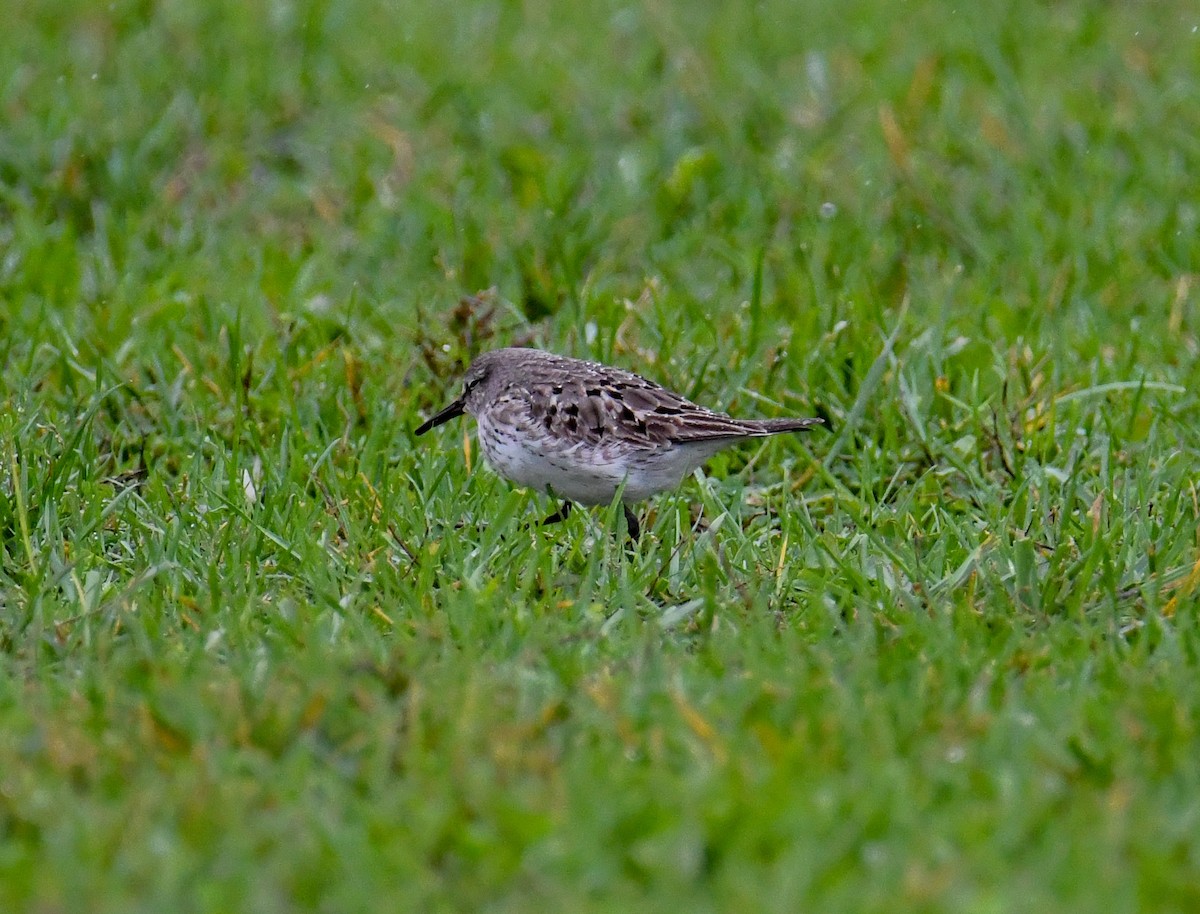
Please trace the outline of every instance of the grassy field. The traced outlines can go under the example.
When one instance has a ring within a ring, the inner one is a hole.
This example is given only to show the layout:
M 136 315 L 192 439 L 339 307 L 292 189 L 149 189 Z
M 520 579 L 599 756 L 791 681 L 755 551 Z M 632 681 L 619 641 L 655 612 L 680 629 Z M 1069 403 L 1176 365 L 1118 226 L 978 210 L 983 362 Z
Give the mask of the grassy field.
M 405 911 L 1190 912 L 1200 909 L 1200 15 L 1191 0 L 1148 3 L 645 2 L 410 3 L 9 0 L 0 46 L 0 904 L 5 912 Z M 451 395 L 471 354 L 515 341 L 619 363 L 740 416 L 823 415 L 828 429 L 732 451 L 642 511 L 647 535 L 633 557 L 622 556 L 619 509 L 578 512 L 557 528 L 527 528 L 548 506 L 482 468 L 466 422 L 416 440 L 411 430 Z

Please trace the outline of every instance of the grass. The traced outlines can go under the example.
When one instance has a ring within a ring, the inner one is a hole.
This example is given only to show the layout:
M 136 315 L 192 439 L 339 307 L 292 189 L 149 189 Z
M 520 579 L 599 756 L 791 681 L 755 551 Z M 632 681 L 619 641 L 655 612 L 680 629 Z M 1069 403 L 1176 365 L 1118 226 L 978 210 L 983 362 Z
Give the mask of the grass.
M 165 3 L 15 0 L 0 41 L 0 908 L 9 911 L 947 911 L 1194 911 L 1200 903 L 1200 425 L 1197 289 L 1200 258 L 1200 20 L 1192 4 L 952 3 L 571 4 Z M 618 511 L 577 512 L 558 528 L 527 530 L 546 502 L 488 474 L 457 425 L 416 441 L 411 430 L 446 398 L 473 352 L 517 341 L 615 362 L 742 415 L 824 415 L 830 430 L 731 451 L 643 512 L 648 535 L 631 560 L 622 557 Z

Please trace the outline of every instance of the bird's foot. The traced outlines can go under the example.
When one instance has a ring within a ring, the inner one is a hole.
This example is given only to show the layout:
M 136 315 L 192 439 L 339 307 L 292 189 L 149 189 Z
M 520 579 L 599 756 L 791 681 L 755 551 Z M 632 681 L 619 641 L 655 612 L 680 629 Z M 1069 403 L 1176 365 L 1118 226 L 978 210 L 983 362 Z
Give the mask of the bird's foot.
M 630 543 L 632 545 L 637 543 L 640 538 L 641 530 L 639 521 L 628 505 L 623 505 L 624 513 L 627 525 Z
M 557 511 L 545 518 L 542 522 L 542 526 L 551 525 L 566 520 L 570 513 L 571 507 L 571 502 L 565 500 Z

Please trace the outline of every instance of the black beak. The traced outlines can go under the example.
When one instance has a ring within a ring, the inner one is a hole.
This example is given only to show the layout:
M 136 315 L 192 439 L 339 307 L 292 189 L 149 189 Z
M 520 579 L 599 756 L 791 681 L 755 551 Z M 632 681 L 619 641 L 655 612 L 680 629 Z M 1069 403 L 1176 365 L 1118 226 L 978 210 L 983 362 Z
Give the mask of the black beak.
M 464 412 L 464 398 L 460 398 L 447 406 L 417 428 L 414 433 L 419 436 L 434 428 L 443 424 L 454 418 L 461 416 Z

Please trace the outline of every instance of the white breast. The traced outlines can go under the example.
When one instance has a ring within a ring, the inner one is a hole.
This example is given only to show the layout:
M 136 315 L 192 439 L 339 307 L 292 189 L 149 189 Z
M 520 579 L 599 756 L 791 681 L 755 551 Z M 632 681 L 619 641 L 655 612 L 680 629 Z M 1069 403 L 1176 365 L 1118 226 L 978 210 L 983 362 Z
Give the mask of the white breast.
M 630 504 L 678 485 L 683 478 L 724 446 L 726 442 L 709 442 L 669 447 L 649 452 L 616 444 L 606 447 L 589 446 L 581 442 L 563 447 L 562 442 L 549 441 L 544 437 L 532 436 L 505 423 L 492 423 L 482 414 L 478 419 L 480 445 L 488 462 L 498 474 L 516 484 L 543 492 L 550 491 L 563 498 L 585 505 L 603 505 L 611 502 L 621 484 L 625 483 L 622 500 Z

